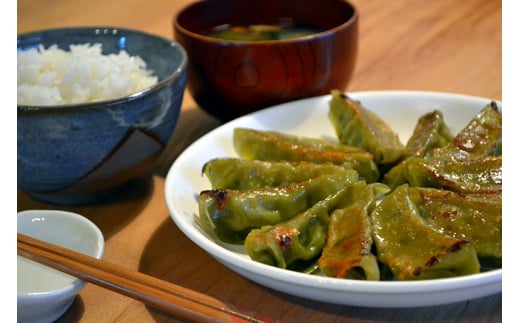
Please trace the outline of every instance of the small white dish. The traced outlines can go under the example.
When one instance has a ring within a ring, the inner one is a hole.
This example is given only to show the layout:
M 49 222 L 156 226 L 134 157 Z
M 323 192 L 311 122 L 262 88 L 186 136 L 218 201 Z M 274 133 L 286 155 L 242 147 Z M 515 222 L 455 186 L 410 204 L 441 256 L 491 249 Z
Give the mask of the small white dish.
M 17 264 L 17 314 L 18 322 L 53 322 L 63 315 L 73 303 L 77 295 L 87 283 L 86 282 L 18 255 Z M 102 233 L 96 225 L 86 218 L 78 214 L 70 212 L 53 210 L 30 210 L 18 212 L 17 225 L 18 232 L 66 248 L 100 259 L 104 256 L 104 238 Z
M 207 178 L 201 175 L 202 166 L 209 160 L 216 157 L 237 157 L 233 144 L 233 130 L 238 127 L 280 131 L 298 135 L 334 139 L 336 135 L 327 115 L 329 107 L 330 94 L 283 104 L 238 118 L 223 125 L 202 137 L 185 150 L 176 160 L 167 174 L 165 185 L 165 199 L 172 219 L 186 236 L 224 265 L 241 275 L 262 285 L 290 294 L 318 301 L 347 305 L 371 307 L 415 307 L 439 305 L 469 300 L 498 293 L 502 291 L 502 268 L 467 276 L 443 279 L 415 281 L 363 281 L 332 278 L 286 270 L 252 261 L 242 245 L 226 244 L 217 238 L 213 232 L 204 231 L 198 224 L 198 198 L 200 191 L 211 187 Z M 445 121 L 455 134 L 459 131 L 482 109 L 490 103 L 492 99 L 447 93 L 411 91 L 370 91 L 366 92 L 347 93 L 353 98 L 362 102 L 364 106 L 380 115 L 399 135 L 402 142 L 406 142 L 412 133 L 419 117 L 436 109 L 442 111 Z

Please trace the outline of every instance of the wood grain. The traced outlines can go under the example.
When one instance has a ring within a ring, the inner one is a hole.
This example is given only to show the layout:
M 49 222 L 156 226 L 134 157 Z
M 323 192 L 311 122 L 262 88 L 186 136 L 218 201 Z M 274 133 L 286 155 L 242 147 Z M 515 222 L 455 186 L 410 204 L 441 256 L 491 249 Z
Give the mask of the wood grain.
M 202 135 L 219 126 L 220 122 L 199 109 L 187 91 L 178 125 L 170 143 L 151 173 L 130 183 L 124 191 L 101 205 L 63 208 L 35 201 L 22 192 L 18 192 L 18 210 L 33 209 L 65 209 L 82 214 L 98 225 L 106 238 L 105 258 L 114 263 L 208 294 L 225 302 L 289 322 L 378 322 L 387 321 L 426 322 L 500 322 L 502 318 L 502 294 L 444 306 L 398 309 L 378 309 L 335 305 L 303 299 L 275 291 L 252 282 L 231 271 L 212 258 L 183 235 L 170 218 L 164 200 L 164 178 L 171 164 L 183 150 Z M 451 1 L 447 0 L 428 1 L 424 0 L 373 1 L 351 0 L 360 12 L 360 45 L 354 76 L 346 91 L 361 91 L 390 89 L 440 91 L 480 96 L 502 100 L 502 4 L 500 0 Z M 192 0 L 164 1 L 114 0 L 110 1 L 48 0 L 18 0 L 18 32 L 45 28 L 78 25 L 108 25 L 140 29 L 168 37 L 173 35 L 171 23 L 176 12 Z M 88 284 L 72 307 L 58 322 L 182 322 L 183 320 L 146 306 L 128 297 Z

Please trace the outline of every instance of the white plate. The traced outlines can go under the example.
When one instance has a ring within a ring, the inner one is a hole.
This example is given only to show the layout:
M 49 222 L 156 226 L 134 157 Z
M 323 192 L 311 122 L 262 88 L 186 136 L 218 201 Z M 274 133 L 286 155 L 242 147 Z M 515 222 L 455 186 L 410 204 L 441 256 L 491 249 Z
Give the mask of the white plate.
M 214 157 L 237 156 L 232 145 L 233 128 L 245 127 L 263 130 L 274 130 L 300 135 L 324 138 L 337 138 L 327 115 L 330 96 L 326 95 L 278 105 L 231 121 L 210 132 L 188 147 L 176 160 L 167 174 L 165 186 L 165 200 L 173 221 L 187 237 L 227 267 L 245 277 L 267 287 L 301 297 L 329 303 L 370 307 L 412 307 L 444 304 L 473 299 L 502 292 L 502 269 L 463 277 L 418 281 L 396 281 L 374 282 L 332 278 L 300 273 L 273 267 L 251 260 L 243 247 L 220 242 L 211 232 L 204 232 L 197 224 L 195 219 L 198 215 L 197 198 L 201 190 L 212 188 L 209 181 L 201 175 L 202 165 Z M 391 91 L 348 93 L 354 98 L 386 120 L 399 135 L 402 142 L 406 143 L 419 117 L 435 109 L 443 112 L 445 121 L 455 134 L 492 100 L 461 95 L 430 92 Z

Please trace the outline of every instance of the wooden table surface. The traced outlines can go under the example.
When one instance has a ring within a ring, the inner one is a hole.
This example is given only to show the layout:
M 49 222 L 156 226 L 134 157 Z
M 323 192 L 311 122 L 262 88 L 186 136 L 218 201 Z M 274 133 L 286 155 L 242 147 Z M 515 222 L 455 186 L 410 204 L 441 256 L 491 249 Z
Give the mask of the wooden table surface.
M 179 121 L 171 142 L 150 174 L 134 181 L 122 192 L 101 205 L 74 207 L 60 207 L 41 203 L 18 191 L 17 210 L 36 209 L 63 209 L 80 213 L 96 223 L 106 238 L 105 260 L 208 294 L 228 303 L 247 308 L 287 322 L 379 322 L 384 321 L 489 322 L 502 320 L 502 294 L 444 306 L 401 309 L 379 309 L 333 305 L 299 298 L 275 291 L 252 282 L 226 268 L 185 237 L 170 218 L 163 198 L 165 177 L 169 168 L 180 152 L 202 135 L 219 126 L 220 122 L 202 111 L 186 92 Z M 358 60 L 352 80 L 346 91 L 358 91 L 392 89 L 442 91 L 480 96 L 502 100 L 502 4 L 500 0 L 483 0 L 461 1 L 443 0 L 431 1 L 421 0 L 373 1 L 351 0 L 360 11 L 360 42 Z M 113 0 L 109 1 L 93 0 L 18 0 L 17 33 L 46 28 L 79 25 L 106 25 L 139 29 L 173 38 L 172 19 L 176 12 L 192 0 Z M 58 322 L 174 322 L 180 320 L 125 296 L 88 284 L 70 309 Z

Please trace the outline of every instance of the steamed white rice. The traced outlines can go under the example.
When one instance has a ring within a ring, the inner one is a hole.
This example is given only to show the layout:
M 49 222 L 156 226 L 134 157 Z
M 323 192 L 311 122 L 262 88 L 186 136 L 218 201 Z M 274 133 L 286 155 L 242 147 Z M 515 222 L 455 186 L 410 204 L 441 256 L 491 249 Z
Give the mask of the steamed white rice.
M 157 83 L 158 79 L 151 70 L 146 69 L 146 63 L 138 56 L 130 56 L 124 49 L 117 54 L 102 55 L 102 44 L 79 44 L 70 46 L 69 51 L 65 51 L 53 45 L 46 49 L 41 46 L 25 51 L 18 51 L 17 64 L 17 100 L 19 105 L 58 105 L 90 102 L 116 98 L 135 93 L 147 88 Z

